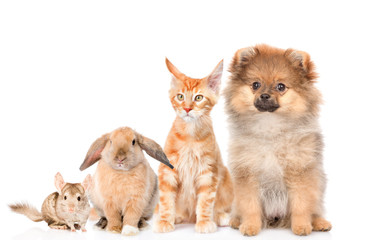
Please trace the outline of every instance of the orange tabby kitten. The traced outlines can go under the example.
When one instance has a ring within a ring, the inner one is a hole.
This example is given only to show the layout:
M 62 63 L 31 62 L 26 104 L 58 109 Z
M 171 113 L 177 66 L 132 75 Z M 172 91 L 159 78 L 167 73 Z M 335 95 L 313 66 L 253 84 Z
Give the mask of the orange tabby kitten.
M 217 225 L 222 226 L 228 225 L 228 218 L 233 198 L 233 187 L 228 169 L 223 165 L 219 149 L 214 135 L 210 113 L 218 98 L 223 67 L 222 60 L 210 75 L 202 79 L 196 79 L 190 78 L 181 73 L 167 58 L 166 60 L 167 67 L 173 76 L 170 91 L 170 100 L 177 115 L 167 139 L 164 151 L 175 168 L 173 169 L 160 165 L 158 173 L 159 177 L 159 185 L 160 201 L 157 207 L 154 228 L 155 232 L 168 232 L 174 230 L 174 224 L 185 222 L 196 222 L 195 231 L 202 233 L 208 233 L 216 231 Z

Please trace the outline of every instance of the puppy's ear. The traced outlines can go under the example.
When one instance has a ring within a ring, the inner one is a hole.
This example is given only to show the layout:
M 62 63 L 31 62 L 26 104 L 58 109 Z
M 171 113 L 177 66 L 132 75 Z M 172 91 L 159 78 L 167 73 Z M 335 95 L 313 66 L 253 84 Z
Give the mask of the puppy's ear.
M 170 163 L 161 146 L 154 141 L 136 132 L 135 133 L 137 137 L 137 141 L 139 145 L 148 155 L 152 157 L 171 168 L 172 170 L 174 167 L 174 166 L 170 164 Z
M 303 51 L 300 51 L 292 49 L 287 49 L 285 53 L 285 55 L 292 64 L 295 67 L 302 70 L 304 74 L 309 81 L 316 79 L 318 75 L 315 71 L 315 66 L 313 62 L 311 61 L 310 56 L 309 54 Z
M 62 190 L 66 183 L 65 183 L 63 178 L 61 174 L 58 172 L 55 176 L 54 183 L 57 190 L 60 195 L 62 192 Z
M 221 79 L 223 71 L 223 60 L 221 60 L 212 72 L 207 78 L 207 84 L 208 88 L 212 90 L 214 93 L 218 94 L 220 89 Z
M 239 69 L 248 64 L 252 57 L 256 56 L 258 52 L 257 48 L 251 47 L 246 47 L 248 48 L 243 48 L 238 50 L 235 54 L 233 58 L 232 62 L 230 66 L 230 72 L 235 72 Z
M 101 154 L 107 143 L 109 139 L 110 135 L 110 133 L 106 133 L 108 134 L 105 134 L 96 140 L 90 147 L 85 158 L 85 159 L 80 167 L 81 172 L 95 163 L 101 158 Z

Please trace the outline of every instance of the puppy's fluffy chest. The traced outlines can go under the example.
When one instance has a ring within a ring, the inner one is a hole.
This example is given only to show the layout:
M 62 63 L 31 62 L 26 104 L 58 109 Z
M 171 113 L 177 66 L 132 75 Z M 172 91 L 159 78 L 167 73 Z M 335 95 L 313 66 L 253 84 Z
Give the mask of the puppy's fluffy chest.
M 248 154 L 249 171 L 253 171 L 259 182 L 260 196 L 262 201 L 265 217 L 270 221 L 283 218 L 287 215 L 288 207 L 288 195 L 286 181 L 286 171 L 293 168 L 300 171 L 313 161 L 316 151 L 317 133 L 314 125 L 301 125 L 297 124 L 295 129 L 294 121 L 288 123 L 272 116 L 259 119 L 250 126 L 249 131 L 244 131 L 242 139 L 248 139 L 242 141 L 243 147 Z
M 254 116 L 252 120 L 243 129 L 233 129 L 237 137 L 243 141 L 236 141 L 242 144 L 244 149 L 250 154 L 251 158 L 250 164 L 258 171 L 281 173 L 287 166 L 298 165 L 305 166 L 310 159 L 310 155 L 314 155 L 321 142 L 317 124 L 314 122 L 303 124 L 303 121 L 292 118 L 287 118 L 272 114 Z

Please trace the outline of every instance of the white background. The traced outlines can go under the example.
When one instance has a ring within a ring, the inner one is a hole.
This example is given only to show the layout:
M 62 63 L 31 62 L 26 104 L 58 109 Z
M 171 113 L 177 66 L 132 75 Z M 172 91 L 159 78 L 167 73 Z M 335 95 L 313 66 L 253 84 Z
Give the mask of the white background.
M 375 231 L 377 210 L 376 185 L 377 180 L 376 167 L 376 103 L 375 96 L 377 88 L 376 69 L 376 8 L 368 1 L 311 1 L 227 1 L 134 1 L 130 3 L 126 1 L 21 1 L 0 1 L 0 153 L 2 165 L 0 169 L 0 215 L 0 239 L 126 239 L 122 236 L 93 230 L 90 221 L 87 233 L 50 230 L 45 223 L 34 223 L 25 217 L 10 212 L 6 205 L 15 201 L 26 200 L 39 208 L 47 195 L 54 191 L 53 178 L 59 170 L 67 182 L 81 182 L 88 173 L 94 173 L 95 166 L 81 173 L 78 169 L 91 143 L 102 134 L 121 126 L 129 126 L 163 145 L 175 116 L 168 98 L 170 78 L 164 62 L 165 55 L 184 73 L 193 77 L 203 77 L 210 73 L 219 61 L 224 58 L 225 69 L 221 88 L 226 86 L 229 74 L 226 70 L 236 49 L 260 43 L 265 43 L 282 48 L 295 48 L 310 53 L 320 75 L 317 85 L 323 93 L 324 103 L 320 120 L 326 146 L 324 154 L 328 185 L 325 203 L 328 219 L 334 224 L 331 233 L 314 233 L 305 239 L 375 239 Z M 136 239 L 244 239 L 237 230 L 222 228 L 213 234 L 203 235 L 195 233 L 193 225 L 181 225 L 171 234 L 155 234 L 150 230 L 137 235 Z M 227 159 L 228 134 L 222 99 L 212 112 L 215 131 L 225 163 Z M 255 239 L 300 239 L 287 230 L 264 230 Z M 153 168 L 157 170 L 158 162 L 148 157 Z

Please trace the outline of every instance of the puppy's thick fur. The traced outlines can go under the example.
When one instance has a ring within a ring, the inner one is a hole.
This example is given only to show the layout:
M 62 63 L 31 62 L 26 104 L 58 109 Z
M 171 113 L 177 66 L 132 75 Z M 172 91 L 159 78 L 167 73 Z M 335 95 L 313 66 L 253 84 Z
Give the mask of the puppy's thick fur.
M 322 164 L 322 152 L 323 146 L 322 137 L 318 123 L 318 114 L 321 95 L 314 85 L 317 75 L 314 70 L 314 65 L 307 53 L 290 49 L 285 50 L 263 45 L 241 49 L 237 51 L 230 66 L 231 78 L 225 91 L 226 105 L 230 128 L 229 166 L 235 185 L 235 198 L 230 225 L 234 228 L 239 228 L 243 235 L 255 235 L 264 227 L 290 227 L 296 235 L 309 235 L 313 231 L 327 231 L 331 229 L 331 224 L 323 218 L 323 198 L 326 182 Z

